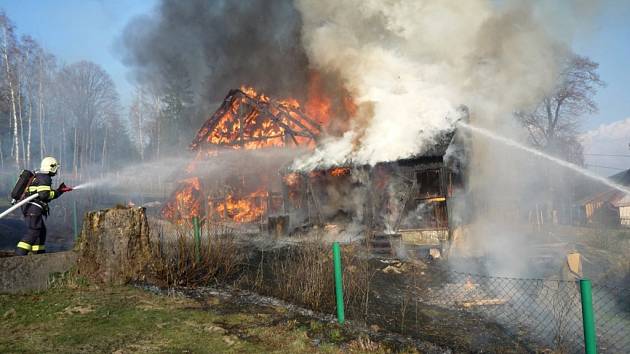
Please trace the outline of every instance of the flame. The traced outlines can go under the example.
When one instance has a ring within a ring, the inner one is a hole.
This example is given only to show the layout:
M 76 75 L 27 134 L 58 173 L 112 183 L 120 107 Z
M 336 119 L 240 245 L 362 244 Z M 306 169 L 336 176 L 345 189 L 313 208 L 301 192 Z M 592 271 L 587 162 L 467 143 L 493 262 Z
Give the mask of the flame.
M 179 182 L 179 185 L 163 209 L 162 214 L 164 218 L 180 223 L 189 222 L 192 217 L 201 215 L 202 203 L 203 198 L 201 194 L 202 189 L 200 180 L 196 177 L 192 177 Z
M 331 176 L 335 176 L 335 177 L 339 176 L 343 176 L 351 174 L 350 173 L 350 169 L 348 168 L 338 167 L 330 170 L 330 172 Z
M 199 161 L 220 155 L 222 148 L 241 150 L 250 150 L 274 147 L 282 148 L 292 146 L 314 148 L 323 126 L 332 124 L 331 115 L 353 115 L 356 111 L 356 106 L 345 90 L 334 101 L 326 93 L 323 78 L 317 71 L 310 72 L 306 101 L 303 106 L 296 98 L 273 99 L 249 86 L 243 86 L 238 90 L 231 90 L 219 108 L 198 131 L 191 145 L 192 150 L 196 150 L 196 157 L 186 168 L 186 173 L 192 175 L 200 171 Z M 258 221 L 269 212 L 268 208 L 275 210 L 277 197 L 266 187 L 270 183 L 261 183 L 257 186 L 243 180 L 235 185 L 229 181 L 225 181 L 231 191 L 220 199 L 205 199 L 210 195 L 217 197 L 223 194 L 219 191 L 204 191 L 199 178 L 194 177 L 182 181 L 162 211 L 164 218 L 180 223 L 208 212 L 210 217 L 242 223 Z M 289 187 L 288 196 L 291 201 L 301 200 L 305 177 L 294 172 L 283 176 L 284 183 Z M 337 168 L 319 172 L 320 177 L 349 175 L 350 170 L 346 168 Z M 333 114 L 332 106 L 338 107 Z
M 289 187 L 293 187 L 297 186 L 300 181 L 300 176 L 297 172 L 293 172 L 283 176 L 283 180 L 285 184 Z
M 309 81 L 307 93 L 307 101 L 305 105 L 305 111 L 309 117 L 314 119 L 324 126 L 329 122 L 331 115 L 331 108 L 332 106 L 331 99 L 324 93 L 322 79 L 320 73 L 312 70 L 309 76 Z
M 288 142 L 313 148 L 315 144 L 314 140 L 309 137 L 290 133 L 304 129 L 294 121 L 301 121 L 305 119 L 300 114 L 301 107 L 298 101 L 293 98 L 278 100 L 271 100 L 268 96 L 257 92 L 253 87 L 243 86 L 239 89 L 246 95 L 236 96 L 211 130 L 209 128 L 201 129 L 197 136 L 205 136 L 205 141 L 215 146 L 229 147 L 235 149 L 258 149 L 268 147 L 284 147 Z M 274 115 L 274 119 L 262 118 L 261 109 L 267 110 Z M 252 100 L 256 104 L 249 104 Z
M 233 194 L 229 193 L 223 201 L 214 202 L 213 209 L 218 214 L 221 219 L 230 219 L 236 222 L 242 223 L 249 222 L 253 222 L 260 219 L 266 212 L 266 198 L 268 198 L 268 192 L 265 190 L 259 190 L 237 199 Z

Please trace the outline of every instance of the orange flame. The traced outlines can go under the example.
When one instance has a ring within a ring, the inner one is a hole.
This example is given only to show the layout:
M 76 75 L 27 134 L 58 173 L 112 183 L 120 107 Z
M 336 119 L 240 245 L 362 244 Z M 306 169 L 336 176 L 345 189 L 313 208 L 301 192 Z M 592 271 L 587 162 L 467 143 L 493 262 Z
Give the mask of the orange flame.
M 300 180 L 300 176 L 298 173 L 294 172 L 293 172 L 283 176 L 283 180 L 286 185 L 290 187 L 294 187 L 298 184 Z
M 288 134 L 286 129 L 297 130 L 301 128 L 285 114 L 290 115 L 293 119 L 299 121 L 303 119 L 296 112 L 301 108 L 299 102 L 293 98 L 273 101 L 267 96 L 258 92 L 252 87 L 242 86 L 241 91 L 249 98 L 255 100 L 260 104 L 265 105 L 277 118 L 273 120 L 261 118 L 260 106 L 256 105 L 252 106 L 245 103 L 246 98 L 240 96 L 233 100 L 229 108 L 225 111 L 211 131 L 201 131 L 207 135 L 206 141 L 213 145 L 228 147 L 235 149 L 258 149 L 268 147 L 283 147 L 289 142 L 310 147 L 314 147 L 315 142 L 310 138 L 300 135 Z
M 199 178 L 195 177 L 180 181 L 179 185 L 173 195 L 166 204 L 162 211 L 162 215 L 167 219 L 175 221 L 179 223 L 189 222 L 193 216 L 200 216 L 202 207 L 201 184 Z
M 335 177 L 339 176 L 343 176 L 351 174 L 350 173 L 350 169 L 348 168 L 338 167 L 330 170 L 330 172 L 331 176 L 335 176 Z
M 331 114 L 331 100 L 324 92 L 321 74 L 316 71 L 311 71 L 309 78 L 309 82 L 307 94 L 307 101 L 305 105 L 305 110 L 306 114 L 320 123 L 320 124 L 325 125 L 329 122 Z
M 266 199 L 268 196 L 268 192 L 264 190 L 259 190 L 241 198 L 238 198 L 229 193 L 223 201 L 214 202 L 214 211 L 223 219 L 229 219 L 240 223 L 253 222 L 260 219 L 262 215 L 266 212 Z
M 271 147 L 286 147 L 290 145 L 314 148 L 317 138 L 322 131 L 321 126 L 330 125 L 331 121 L 333 102 L 327 94 L 322 76 L 318 72 L 314 71 L 310 73 L 306 102 L 303 106 L 294 98 L 276 100 L 247 86 L 243 86 L 238 90 L 230 91 L 223 104 L 199 130 L 191 146 L 197 153 L 196 158 L 186 168 L 187 174 L 194 174 L 200 167 L 198 162 L 209 157 L 217 156 L 222 148 L 249 150 Z M 194 177 L 182 181 L 162 211 L 164 218 L 181 223 L 195 216 L 200 216 L 206 211 L 224 220 L 230 220 L 241 223 L 258 221 L 270 210 L 275 208 L 274 195 L 265 187 L 258 188 L 255 192 L 247 194 L 243 192 L 254 190 L 253 186 L 242 185 L 219 200 L 207 201 L 205 192 L 216 196 L 217 194 L 203 190 L 199 178 Z M 296 173 L 284 175 L 283 180 L 289 188 L 289 198 L 298 200 L 301 192 L 302 176 Z M 333 104 L 342 108 L 336 108 L 350 117 L 355 114 L 357 107 L 344 91 Z M 320 171 L 320 177 L 349 175 L 350 170 L 346 168 L 336 168 L 329 171 Z M 198 149 L 206 143 L 210 145 L 207 149 Z

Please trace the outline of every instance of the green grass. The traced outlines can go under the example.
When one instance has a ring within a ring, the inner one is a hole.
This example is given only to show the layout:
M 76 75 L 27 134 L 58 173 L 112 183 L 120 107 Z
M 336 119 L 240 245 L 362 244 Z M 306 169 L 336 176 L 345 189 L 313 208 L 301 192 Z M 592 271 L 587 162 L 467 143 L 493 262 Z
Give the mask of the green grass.
M 287 319 L 285 309 L 251 307 L 225 311 L 230 306 L 215 298 L 198 301 L 183 297 L 157 295 L 132 287 L 99 288 L 86 285 L 61 285 L 44 292 L 24 295 L 0 295 L 0 352 L 19 353 L 199 353 L 311 353 L 315 352 L 338 353 L 345 344 L 344 352 L 366 352 L 359 346 L 353 346 L 351 337 L 344 343 L 339 342 L 348 335 L 335 325 L 316 321 L 300 323 L 296 320 Z M 369 352 L 385 352 L 384 348 L 377 346 Z M 315 346 L 313 336 L 320 336 Z

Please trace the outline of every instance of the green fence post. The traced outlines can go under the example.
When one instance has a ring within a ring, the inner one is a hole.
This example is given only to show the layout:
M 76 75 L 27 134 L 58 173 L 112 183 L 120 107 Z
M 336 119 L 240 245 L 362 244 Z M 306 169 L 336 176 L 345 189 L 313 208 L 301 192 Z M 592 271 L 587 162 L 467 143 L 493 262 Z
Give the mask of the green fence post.
M 342 271 L 341 258 L 341 254 L 340 247 L 338 242 L 333 242 L 333 258 L 334 270 L 335 288 L 337 311 L 337 316 L 339 324 L 344 324 L 345 320 L 344 308 L 343 291 Z
M 194 231 L 195 250 L 196 260 L 198 263 L 200 260 L 200 252 L 201 234 L 200 229 L 199 218 L 195 215 L 192 219 Z
M 77 201 L 75 200 L 73 204 L 73 226 L 74 236 L 74 240 L 75 242 L 78 238 L 79 231 L 78 226 L 78 218 Z
M 588 354 L 597 354 L 597 343 L 593 308 L 592 303 L 592 290 L 591 281 L 587 279 L 580 279 L 580 288 L 582 309 L 585 353 Z

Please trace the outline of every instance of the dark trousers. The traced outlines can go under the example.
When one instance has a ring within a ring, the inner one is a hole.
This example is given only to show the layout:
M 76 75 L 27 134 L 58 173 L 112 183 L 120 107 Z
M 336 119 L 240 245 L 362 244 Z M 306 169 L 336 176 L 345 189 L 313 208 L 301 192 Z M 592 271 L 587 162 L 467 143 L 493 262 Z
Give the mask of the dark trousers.
M 43 214 L 41 213 L 28 213 L 24 216 L 27 229 L 26 233 L 18 244 L 16 252 L 16 255 L 26 255 L 30 251 L 37 253 L 45 253 L 46 228 Z

